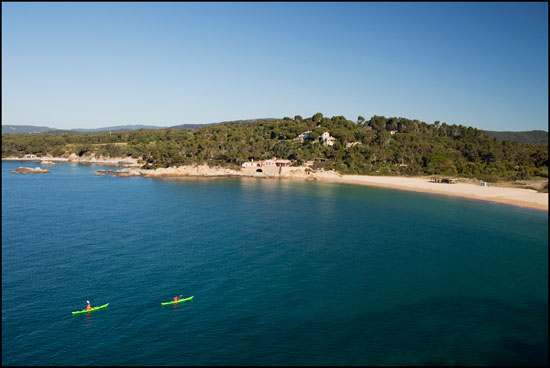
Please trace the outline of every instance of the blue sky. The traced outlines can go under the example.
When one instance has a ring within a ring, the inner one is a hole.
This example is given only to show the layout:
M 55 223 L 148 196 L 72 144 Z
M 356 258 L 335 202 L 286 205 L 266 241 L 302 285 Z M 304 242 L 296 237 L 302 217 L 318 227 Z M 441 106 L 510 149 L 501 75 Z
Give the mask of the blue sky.
M 325 116 L 342 115 L 354 121 L 359 114 L 368 119 L 371 115 L 398 116 L 432 123 L 436 120 L 490 130 L 548 130 L 548 3 L 291 3 L 173 3 L 10 3 L 2 2 L 2 124 L 39 125 L 60 128 L 94 128 L 113 125 L 142 124 L 165 126 L 267 117 L 310 116 L 321 111 Z

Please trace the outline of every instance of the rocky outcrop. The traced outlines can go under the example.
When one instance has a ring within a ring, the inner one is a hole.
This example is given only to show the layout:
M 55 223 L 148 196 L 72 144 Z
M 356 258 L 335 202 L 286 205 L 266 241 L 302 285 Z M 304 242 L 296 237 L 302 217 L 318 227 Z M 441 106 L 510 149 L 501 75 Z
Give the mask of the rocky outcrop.
M 100 155 L 96 156 L 95 154 L 85 155 L 81 157 L 74 153 L 72 153 L 66 157 L 53 157 L 49 156 L 33 158 L 34 159 L 28 159 L 16 157 L 3 157 L 2 160 L 11 161 L 37 161 L 41 160 L 43 164 L 47 164 L 43 161 L 54 162 L 65 162 L 81 164 L 96 164 L 112 166 L 137 167 L 141 167 L 143 164 L 138 162 L 141 160 L 130 157 L 115 157 L 111 158 Z
M 127 168 L 118 170 L 101 170 L 96 172 L 95 175 L 100 175 L 111 174 L 108 176 L 127 177 L 133 176 L 154 177 L 184 177 L 188 176 L 199 177 L 254 177 L 277 178 L 301 178 L 314 180 L 317 178 L 337 178 L 342 176 L 334 171 L 325 171 L 323 170 L 315 171 L 307 167 L 274 167 L 262 168 L 262 171 L 257 171 L 258 168 L 245 168 L 238 170 L 221 167 L 211 167 L 207 165 L 188 165 L 186 166 L 152 169 Z
M 143 164 L 138 163 L 138 159 L 130 157 L 118 157 L 106 158 L 101 155 L 97 155 L 92 153 L 81 157 L 71 155 L 69 158 L 69 162 L 88 164 L 114 165 L 116 166 L 139 167 Z
M 57 157 L 46 156 L 44 157 L 40 157 L 29 159 L 22 157 L 4 157 L 3 156 L 2 161 L 39 161 L 60 162 L 67 162 L 69 158 Z
M 11 171 L 13 173 L 49 173 L 50 171 L 50 169 L 41 169 L 40 167 L 32 168 L 23 167 L 19 167 L 15 170 Z
M 51 161 L 43 160 L 45 161 L 41 161 L 40 164 L 43 165 L 55 165 L 55 162 Z
M 242 176 L 243 174 L 239 171 L 227 168 L 219 167 L 210 167 L 207 165 L 188 165 L 186 166 L 164 168 L 160 168 L 153 170 L 139 170 L 144 177 L 167 177 L 190 176 L 203 176 L 207 177 L 222 176 Z

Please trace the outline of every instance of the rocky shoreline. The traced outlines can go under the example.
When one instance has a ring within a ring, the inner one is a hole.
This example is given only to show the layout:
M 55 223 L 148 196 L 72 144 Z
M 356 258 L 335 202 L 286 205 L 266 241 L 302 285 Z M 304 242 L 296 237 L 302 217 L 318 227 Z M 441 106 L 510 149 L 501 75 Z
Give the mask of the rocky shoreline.
M 205 164 L 199 165 L 198 164 L 175 167 L 151 169 L 141 169 L 137 159 L 127 158 L 79 157 L 74 154 L 67 158 L 42 157 L 34 159 L 6 158 L 2 160 L 35 161 L 40 161 L 44 160 L 82 164 L 94 164 L 118 166 L 124 166 L 124 168 L 115 170 L 98 170 L 94 175 L 104 175 L 116 177 L 145 177 L 149 178 L 174 177 L 242 177 L 288 179 L 313 180 L 334 183 L 361 185 L 438 194 L 493 202 L 548 211 L 548 193 L 542 193 L 529 189 L 489 187 L 468 183 L 451 184 L 433 183 L 426 177 L 403 177 L 381 176 L 351 175 L 342 175 L 334 171 L 313 170 L 309 167 L 244 167 L 239 170 L 222 167 L 211 167 Z
M 117 170 L 98 170 L 95 175 L 108 175 L 120 177 L 132 177 L 136 176 L 149 177 L 244 177 L 267 178 L 300 178 L 314 180 L 320 178 L 340 178 L 343 176 L 333 171 L 325 171 L 323 170 L 313 171 L 306 167 L 291 167 L 277 168 L 273 170 L 263 169 L 266 171 L 258 172 L 249 168 L 245 168 L 238 170 L 218 166 L 212 167 L 205 165 L 188 165 L 175 167 L 151 169 L 129 168 L 125 168 Z
M 12 157 L 2 158 L 3 161 L 25 161 L 42 162 L 47 161 L 51 165 L 57 162 L 61 162 L 83 164 L 99 164 L 109 166 L 141 167 L 143 165 L 137 162 L 139 160 L 131 157 L 110 158 L 106 158 L 101 155 L 97 156 L 95 154 L 82 156 L 80 157 L 73 152 L 69 157 L 54 157 L 49 155 L 33 158 L 26 158 Z
M 106 166 L 121 166 L 125 168 L 114 170 L 99 170 L 93 174 L 99 176 L 104 175 L 120 177 L 142 176 L 143 177 L 184 177 L 188 176 L 209 177 L 244 177 L 267 178 L 300 178 L 310 180 L 317 180 L 323 178 L 340 178 L 343 176 L 335 171 L 313 170 L 308 166 L 294 167 L 263 167 L 259 169 L 255 167 L 240 168 L 240 170 L 232 169 L 219 166 L 212 167 L 205 164 L 196 164 L 165 168 L 149 169 L 141 169 L 142 164 L 136 159 L 130 157 L 122 158 L 106 158 L 102 156 L 89 155 L 80 157 L 74 153 L 67 157 L 58 157 L 46 156 L 29 159 L 14 157 L 1 158 L 2 160 L 9 161 L 34 161 L 42 162 L 46 161 L 50 164 L 60 163 L 91 164 L 96 164 Z

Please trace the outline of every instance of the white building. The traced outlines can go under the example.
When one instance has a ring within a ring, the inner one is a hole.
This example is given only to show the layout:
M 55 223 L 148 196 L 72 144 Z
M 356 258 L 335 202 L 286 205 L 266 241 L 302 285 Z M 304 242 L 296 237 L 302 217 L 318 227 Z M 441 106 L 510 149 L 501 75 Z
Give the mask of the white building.
M 334 143 L 336 139 L 333 137 L 331 137 L 329 132 L 325 132 L 321 135 L 320 139 L 325 146 L 333 146 Z
M 36 155 L 32 154 L 26 154 L 24 158 L 27 159 L 36 159 L 37 157 Z
M 253 160 L 249 162 L 245 162 L 241 165 L 244 167 L 289 167 L 291 162 L 290 160 L 276 159 L 269 159 L 261 161 L 258 161 L 254 162 Z
M 246 162 L 242 163 L 242 166 L 245 167 L 261 167 L 261 161 L 254 162 L 253 160 L 249 162 Z

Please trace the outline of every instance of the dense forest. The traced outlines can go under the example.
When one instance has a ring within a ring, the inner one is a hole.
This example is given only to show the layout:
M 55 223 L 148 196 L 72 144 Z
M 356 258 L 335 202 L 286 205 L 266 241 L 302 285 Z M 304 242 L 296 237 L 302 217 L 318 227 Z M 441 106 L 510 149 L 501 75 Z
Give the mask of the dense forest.
M 433 124 L 403 118 L 374 116 L 368 120 L 360 116 L 353 122 L 342 116 L 324 117 L 320 112 L 309 118 L 296 117 L 273 120 L 216 124 L 190 130 L 170 129 L 88 133 L 77 134 L 60 131 L 53 134 L 2 134 L 2 157 L 18 156 L 30 153 L 42 156 L 47 154 L 66 157 L 72 153 L 82 156 L 93 153 L 107 157 L 122 157 L 129 156 L 142 159 L 145 168 L 155 168 L 197 163 L 238 167 L 245 161 L 266 159 L 274 157 L 291 160 L 294 165 L 300 165 L 308 161 L 314 161 L 314 168 L 334 169 L 343 174 L 398 175 L 431 175 L 436 174 L 476 178 L 490 182 L 500 179 L 527 179 L 531 177 L 548 177 L 548 146 L 543 144 L 524 144 L 507 140 L 500 141 L 481 130 L 460 125 L 449 125 L 437 121 Z M 322 144 L 319 139 L 325 131 L 335 138 L 333 146 Z M 302 140 L 297 138 L 303 132 L 311 132 Z

